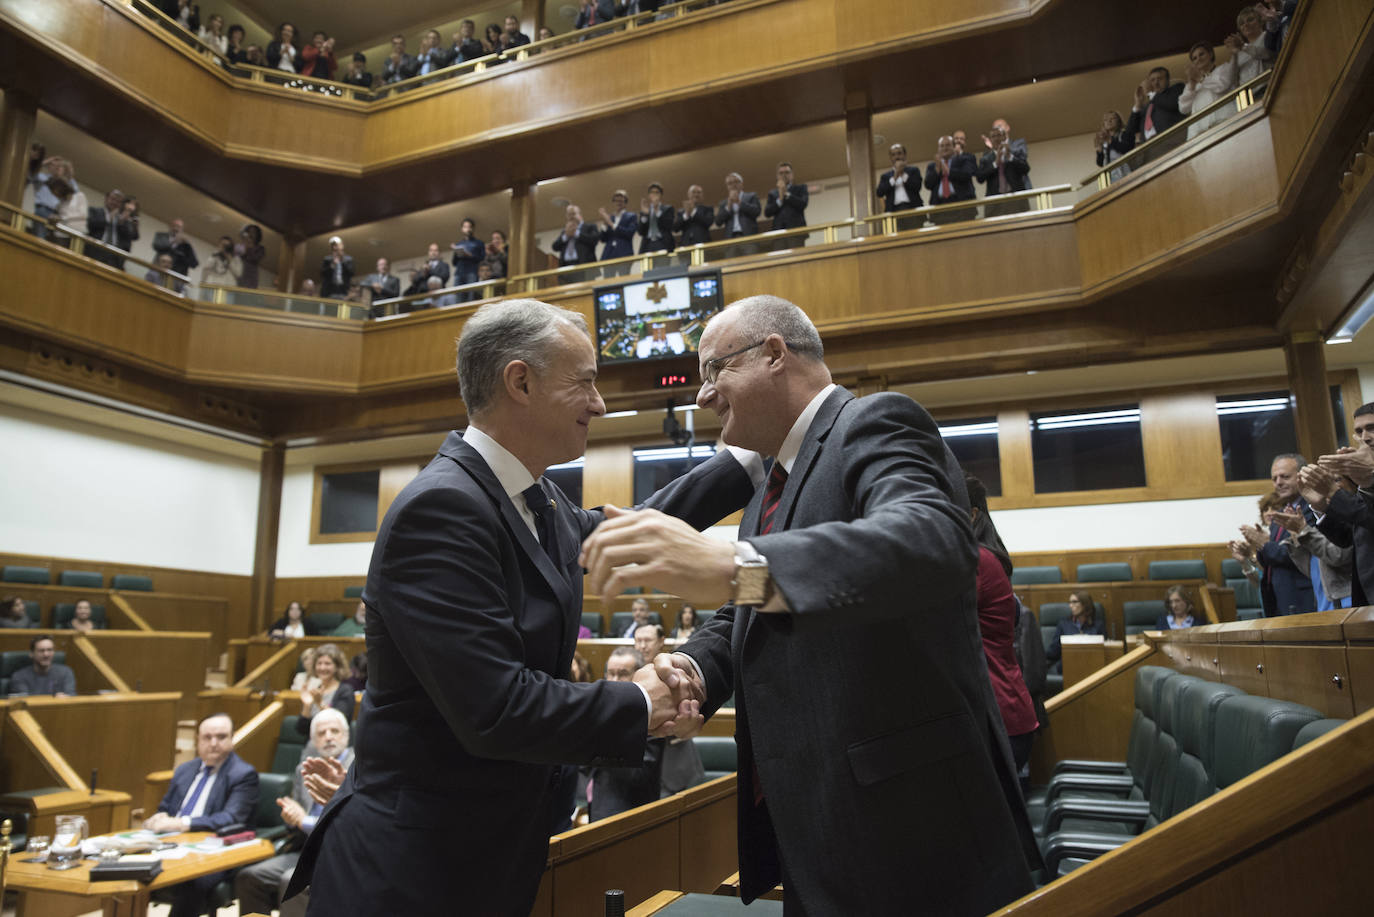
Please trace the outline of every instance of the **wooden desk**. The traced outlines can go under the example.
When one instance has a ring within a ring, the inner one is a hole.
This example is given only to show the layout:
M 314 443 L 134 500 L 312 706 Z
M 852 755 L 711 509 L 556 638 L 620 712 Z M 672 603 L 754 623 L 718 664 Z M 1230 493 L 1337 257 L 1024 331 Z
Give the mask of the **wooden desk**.
M 251 864 L 272 857 L 274 850 L 270 841 L 258 840 L 218 853 L 192 852 L 179 859 L 164 861 L 162 871 L 152 883 L 144 884 L 133 881 L 91 882 L 89 875 L 93 860 L 84 860 L 75 868 L 64 871 L 52 871 L 44 864 L 24 862 L 28 857 L 23 854 L 11 857 L 5 885 L 19 893 L 17 913 L 30 917 L 82 913 L 101 908 L 107 917 L 145 917 L 152 892 L 214 872 Z M 195 832 L 171 837 L 174 842 L 185 844 L 197 842 L 213 835 L 208 832 Z
M 1064 688 L 1069 687 L 1122 656 L 1124 645 L 1121 640 L 1107 640 L 1091 635 L 1062 637 Z

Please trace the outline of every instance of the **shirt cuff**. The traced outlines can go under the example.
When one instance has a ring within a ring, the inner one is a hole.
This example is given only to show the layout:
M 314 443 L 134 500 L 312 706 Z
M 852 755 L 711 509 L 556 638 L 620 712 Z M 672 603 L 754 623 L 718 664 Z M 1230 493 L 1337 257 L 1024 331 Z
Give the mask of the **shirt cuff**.
M 302 820 L 299 829 L 304 833 L 309 834 L 315 827 L 318 820 L 318 816 L 306 815 Z
M 749 475 L 752 483 L 755 488 L 759 487 L 764 481 L 764 474 L 762 458 L 758 453 L 735 446 L 726 445 L 726 449 L 732 454 Z
M 703 673 L 695 659 L 688 654 L 681 652 L 674 652 L 672 656 L 681 657 L 689 662 L 692 667 L 698 680 L 704 687 L 705 681 Z
M 653 705 L 648 690 L 641 684 L 634 682 L 635 686 L 642 692 L 646 705 L 646 735 L 650 730 L 650 726 L 653 716 Z

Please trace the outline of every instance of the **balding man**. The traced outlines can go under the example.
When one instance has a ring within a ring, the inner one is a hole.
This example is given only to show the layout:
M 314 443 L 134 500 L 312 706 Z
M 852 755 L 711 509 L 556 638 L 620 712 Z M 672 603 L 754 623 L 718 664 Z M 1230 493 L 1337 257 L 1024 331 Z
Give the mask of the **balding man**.
M 699 406 L 719 414 L 724 442 L 775 456 L 769 479 L 746 508 L 735 544 L 703 536 L 656 512 L 613 511 L 583 547 L 590 593 L 608 594 L 651 584 L 695 602 L 725 604 L 677 653 L 654 660 L 661 678 L 691 683 L 708 716 L 735 694 L 738 751 L 740 891 L 746 904 L 782 882 L 788 914 L 909 914 L 915 897 L 923 914 L 985 914 L 1032 890 L 1029 859 L 1040 862 L 984 659 L 975 601 L 976 550 L 961 470 L 930 416 L 908 396 L 885 392 L 859 398 L 832 383 L 816 328 L 798 306 L 776 297 L 755 296 L 733 304 L 711 320 L 701 338 Z
M 881 175 L 875 193 L 884 202 L 884 212 L 889 213 L 914 209 L 923 205 L 920 193 L 921 175 L 919 168 L 909 164 L 907 151 L 903 143 L 893 143 L 889 149 L 889 158 L 892 167 Z M 920 227 L 925 217 L 907 217 L 897 222 L 898 231 Z
M 396 497 L 380 527 L 366 584 L 368 679 L 360 713 L 356 767 L 307 841 L 290 890 L 311 884 L 311 913 L 432 915 L 529 913 L 548 854 L 549 829 L 559 818 L 552 780 L 559 763 L 623 767 L 641 762 L 649 734 L 665 735 L 700 721 L 692 700 L 669 690 L 649 666 L 633 674 L 633 683 L 568 681 L 584 595 L 577 547 L 604 516 L 577 508 L 542 472 L 584 454 L 590 422 L 606 410 L 596 387 L 597 359 L 583 315 L 525 298 L 484 304 L 466 321 L 457 349 L 459 388 L 470 421 L 464 434 L 450 433 L 432 462 Z M 752 478 L 735 454 L 724 451 L 651 498 L 649 503 L 704 529 L 747 502 Z
M 249 823 L 258 801 L 259 779 L 254 768 L 234 753 L 233 722 L 227 714 L 218 713 L 201 720 L 197 730 L 197 757 L 178 766 L 157 811 L 144 822 L 144 828 L 157 832 L 216 831 L 229 825 Z M 228 873 L 216 872 L 172 887 L 172 917 L 199 917 L 208 907 L 208 893 Z
M 986 150 L 981 157 L 976 178 L 985 186 L 985 198 L 991 198 L 1000 195 L 1029 190 L 1032 186 L 1029 176 L 1028 148 L 1025 139 L 1012 139 L 1009 123 L 1004 119 L 1000 118 L 993 121 L 990 131 L 982 137 Z M 1029 211 L 1030 201 L 1022 199 L 1000 204 L 988 203 L 984 205 L 984 217 Z
M 312 798 L 306 787 L 302 766 L 311 758 L 320 757 L 335 760 L 346 770 L 352 764 L 353 750 L 349 745 L 350 725 L 341 712 L 331 707 L 318 712 L 310 721 L 310 742 L 302 751 L 299 764 L 296 769 L 292 796 L 278 798 L 276 802 L 281 811 L 283 821 L 298 839 L 308 836 L 314 829 L 325 805 Z M 235 890 L 241 913 L 269 913 L 279 905 L 281 892 L 289 881 L 300 855 L 298 849 L 246 867 L 235 876 Z M 282 917 L 305 913 L 306 896 L 301 895 L 282 905 Z
M 727 238 L 755 235 L 759 232 L 757 221 L 762 211 L 762 206 L 756 193 L 743 190 L 743 179 L 739 172 L 731 172 L 725 177 L 726 197 L 718 204 L 715 219 L 716 226 L 723 227 Z M 730 247 L 728 254 L 732 257 L 753 254 L 758 250 L 753 243 Z
M 938 138 L 936 154 L 926 171 L 925 185 L 929 192 L 929 204 L 933 206 L 974 200 L 976 196 L 973 180 L 977 170 L 977 162 L 973 155 L 959 150 L 952 135 Z M 929 217 L 934 224 L 941 225 L 976 218 L 976 208 L 971 208 L 936 212 Z
M 1316 599 L 1308 571 L 1297 567 L 1284 543 L 1285 529 L 1278 521 L 1269 521 L 1267 539 L 1261 530 L 1252 529 L 1243 532 L 1255 548 L 1257 558 L 1262 567 L 1261 593 L 1266 618 L 1316 611 Z M 1271 464 L 1271 481 L 1283 512 L 1301 515 L 1307 523 L 1316 524 L 1316 515 L 1299 491 L 1299 472 L 1306 463 L 1302 455 L 1291 453 L 1276 455 Z

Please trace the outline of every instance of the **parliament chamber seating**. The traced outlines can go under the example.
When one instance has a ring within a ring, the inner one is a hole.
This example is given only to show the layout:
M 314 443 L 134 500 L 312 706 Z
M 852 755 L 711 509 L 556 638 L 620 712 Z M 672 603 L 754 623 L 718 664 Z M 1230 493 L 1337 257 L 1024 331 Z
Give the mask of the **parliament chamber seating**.
M 612 638 L 620 637 L 630 625 L 633 619 L 633 612 L 616 612 L 611 615 L 610 630 L 605 636 Z M 658 612 L 650 612 L 649 622 L 655 624 L 662 624 L 662 620 Z
M 1129 562 L 1107 562 L 1105 563 L 1091 563 L 1079 564 L 1076 570 L 1076 583 L 1092 583 L 1130 581 L 1134 578 Z
M 59 576 L 58 585 L 71 587 L 100 589 L 104 587 L 104 581 L 101 573 L 94 571 L 62 571 Z
M 1241 563 L 1233 557 L 1226 557 L 1221 562 L 1221 570 L 1223 579 L 1227 581 L 1244 577 L 1243 569 Z
M 56 629 L 70 629 L 75 613 L 76 603 L 72 602 L 54 603 L 52 627 Z M 92 603 L 91 610 L 91 619 L 96 629 L 107 629 L 109 624 L 104 605 Z
M 344 598 L 361 598 L 364 587 L 362 586 L 349 586 L 344 589 L 343 594 Z
M 42 616 L 40 602 L 26 599 L 24 602 L 27 616 L 30 628 L 40 628 Z
M 1026 567 L 1014 567 L 1010 580 L 1013 585 L 1056 584 L 1062 582 L 1062 572 L 1058 566 L 1030 566 Z
M 283 716 L 279 729 L 277 741 L 269 772 L 276 773 L 293 774 L 300 760 L 300 756 L 307 743 L 307 738 L 299 729 L 298 722 L 302 717 L 294 715 Z
M 706 736 L 696 736 L 692 741 L 701 759 L 705 774 L 704 780 L 710 780 L 736 772 L 738 756 L 737 746 L 734 737 Z
M 1122 608 L 1126 635 L 1131 635 L 1154 629 L 1160 616 L 1166 613 L 1167 606 L 1163 599 L 1157 600 L 1136 600 L 1122 602 Z
M 129 574 L 115 574 L 111 580 L 110 587 L 117 590 L 150 592 L 154 590 L 152 577 Z
M 0 696 L 8 696 L 8 688 L 10 679 L 14 673 L 32 664 L 32 657 L 28 651 L 7 651 L 0 654 Z M 66 652 L 59 650 L 54 653 L 53 662 L 57 664 L 66 664 Z
M 346 616 L 339 612 L 310 612 L 308 616 L 315 626 L 319 635 L 329 635 L 344 622 Z
M 1263 617 L 1262 599 L 1258 587 L 1247 578 L 1241 575 L 1237 578 L 1227 578 L 1225 582 L 1227 587 L 1234 591 L 1236 602 L 1236 620 L 1251 620 Z
M 1200 558 L 1195 560 L 1158 560 L 1150 562 L 1148 568 L 1148 580 L 1183 580 L 1194 579 L 1207 580 L 1206 562 Z
M 0 580 L 9 583 L 22 583 L 40 585 L 49 585 L 51 581 L 51 572 L 45 568 L 14 565 L 6 565 L 0 575 Z
M 596 612 L 581 612 L 581 624 L 589 629 L 593 638 L 598 638 L 602 637 L 602 626 L 603 620 L 601 615 Z

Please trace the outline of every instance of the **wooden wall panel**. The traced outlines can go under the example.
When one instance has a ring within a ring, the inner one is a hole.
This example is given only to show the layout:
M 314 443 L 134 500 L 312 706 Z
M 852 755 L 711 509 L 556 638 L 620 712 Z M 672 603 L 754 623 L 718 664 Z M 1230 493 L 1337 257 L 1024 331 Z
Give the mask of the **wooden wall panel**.
M 186 374 L 195 379 L 222 384 L 232 384 L 247 388 L 272 388 L 306 392 L 350 392 L 356 389 L 361 370 L 363 333 L 361 323 L 342 319 L 291 315 L 260 309 L 243 309 L 198 305 L 186 357 Z
M 1215 395 L 1210 390 L 1186 394 L 1153 395 L 1140 398 L 1141 430 L 1148 486 L 1171 489 L 1181 482 L 1216 488 L 1225 484 L 1219 424 L 1217 420 Z M 1199 461 L 1204 456 L 1215 460 Z
M 633 448 L 630 444 L 612 443 L 608 444 L 589 444 L 586 453 L 586 462 L 583 473 L 583 506 L 594 507 L 609 503 L 619 506 L 633 505 Z
M 123 633 L 107 631 L 93 633 L 89 638 L 102 656 L 131 689 L 144 692 L 179 692 L 181 697 L 177 705 L 177 719 L 189 720 L 194 718 L 196 695 L 206 687 L 206 672 L 213 659 L 217 663 L 217 654 L 212 657 L 209 634 L 203 633 Z

